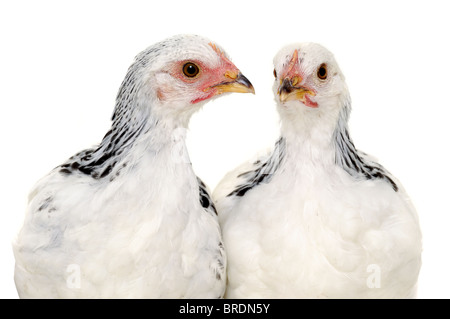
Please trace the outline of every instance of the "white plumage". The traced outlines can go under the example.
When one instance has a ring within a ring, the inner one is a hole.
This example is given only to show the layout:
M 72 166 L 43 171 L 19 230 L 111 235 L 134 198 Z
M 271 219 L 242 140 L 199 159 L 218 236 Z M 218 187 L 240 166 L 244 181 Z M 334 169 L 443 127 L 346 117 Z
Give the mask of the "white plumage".
M 228 261 L 227 271 L 228 277 L 226 298 L 401 298 L 414 297 L 421 263 L 421 233 L 417 215 L 411 202 L 398 180 L 373 159 L 355 148 L 348 132 L 347 123 L 350 111 L 350 97 L 343 75 L 331 53 L 320 45 L 311 42 L 286 46 L 274 57 L 275 75 L 274 91 L 281 122 L 281 136 L 272 152 L 253 163 L 246 163 L 226 175 L 216 188 L 213 195 L 219 214 Z
M 230 61 L 220 47 L 199 36 L 182 35 L 173 37 L 151 46 L 139 54 L 129 69 L 118 92 L 111 130 L 107 133 L 98 147 L 80 152 L 55 169 L 37 183 L 29 197 L 29 204 L 23 226 L 14 244 L 16 262 L 15 281 L 19 296 L 23 298 L 217 298 L 222 296 L 225 288 L 225 270 L 226 262 L 216 212 L 205 185 L 196 176 L 186 155 L 184 138 L 190 115 L 211 98 L 226 92 L 254 92 L 251 84 Z

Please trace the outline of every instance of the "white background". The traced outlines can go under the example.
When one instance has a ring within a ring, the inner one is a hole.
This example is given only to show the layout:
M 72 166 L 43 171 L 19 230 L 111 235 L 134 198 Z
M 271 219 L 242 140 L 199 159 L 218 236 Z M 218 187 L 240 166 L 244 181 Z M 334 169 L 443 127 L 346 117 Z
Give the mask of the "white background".
M 116 93 L 128 67 L 136 54 L 151 44 L 175 34 L 192 33 L 203 35 L 223 46 L 237 66 L 252 81 L 257 95 L 234 94 L 220 98 L 208 104 L 192 118 L 187 146 L 196 172 L 212 189 L 226 172 L 274 142 L 278 134 L 278 119 L 271 91 L 273 55 L 284 45 L 293 42 L 313 41 L 323 44 L 334 53 L 347 79 L 353 102 L 350 131 L 357 147 L 377 157 L 384 166 L 400 179 L 412 198 L 419 213 L 424 237 L 423 265 L 420 277 L 418 298 L 450 298 L 450 224 L 449 193 L 450 81 L 449 8 L 444 1 L 345 1 L 157 1 L 2 1 L 0 5 L 0 127 L 1 149 L 0 298 L 18 298 L 13 281 L 14 260 L 10 244 L 23 219 L 28 191 L 37 180 L 76 152 L 98 143 L 109 128 Z

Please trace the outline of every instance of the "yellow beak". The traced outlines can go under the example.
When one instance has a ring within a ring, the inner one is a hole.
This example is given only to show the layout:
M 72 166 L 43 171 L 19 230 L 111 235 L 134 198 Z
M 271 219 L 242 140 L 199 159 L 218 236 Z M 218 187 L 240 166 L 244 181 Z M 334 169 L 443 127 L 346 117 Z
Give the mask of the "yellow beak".
M 241 72 L 228 71 L 224 74 L 226 78 L 232 81 L 225 80 L 225 81 L 211 87 L 217 89 L 217 94 L 221 94 L 226 92 L 247 93 L 251 93 L 256 94 L 253 86 L 251 83 Z
M 292 79 L 284 79 L 279 88 L 278 93 L 280 97 L 280 101 L 283 102 L 295 100 L 300 100 L 301 102 L 305 102 L 305 95 L 308 94 L 312 96 L 316 95 L 314 92 L 304 87 L 300 86 L 296 87 L 295 85 L 300 81 L 295 77 Z

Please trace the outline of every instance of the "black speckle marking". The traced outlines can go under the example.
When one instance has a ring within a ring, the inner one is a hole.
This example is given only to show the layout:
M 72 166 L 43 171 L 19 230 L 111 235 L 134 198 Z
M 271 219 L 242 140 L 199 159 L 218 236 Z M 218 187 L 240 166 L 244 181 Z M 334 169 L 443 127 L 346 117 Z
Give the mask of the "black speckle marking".
M 77 169 L 81 172 L 87 175 L 91 175 L 92 172 L 93 174 L 93 170 L 91 166 L 81 166 Z
M 216 215 L 217 215 L 217 211 L 213 202 L 212 201 L 210 196 L 207 190 L 206 186 L 201 179 L 197 177 L 197 179 L 199 186 L 199 197 L 200 203 L 202 206 L 204 208 L 211 211 Z
M 222 274 L 223 274 L 225 269 L 224 266 L 224 249 L 222 241 L 221 240 L 218 244 L 218 248 L 216 252 L 217 253 L 217 257 L 215 267 L 214 266 L 216 278 L 218 281 L 222 280 Z
M 208 198 L 201 193 L 201 190 L 200 193 L 200 202 L 204 208 L 208 208 L 210 206 L 210 202 Z
M 41 204 L 38 209 L 38 211 L 41 211 L 47 208 L 52 203 L 53 199 L 54 198 L 50 196 L 46 198 L 45 198 L 43 202 Z
M 100 176 L 100 178 L 102 178 L 108 175 L 112 170 L 112 166 L 111 165 L 109 166 L 104 170 Z
M 39 207 L 37 210 L 37 212 L 44 212 L 44 210 L 47 214 L 48 219 L 49 218 L 51 217 L 51 213 L 55 212 L 57 209 L 54 207 L 53 202 L 54 200 L 52 196 L 48 196 L 41 202 Z
M 80 167 L 80 163 L 76 162 L 74 162 L 71 164 L 71 168 L 76 169 L 78 169 Z
M 222 276 L 220 272 L 216 271 L 216 280 L 219 280 L 219 282 L 222 278 Z M 220 262 L 220 260 L 217 261 Z
M 80 159 L 83 161 L 89 161 L 92 157 L 89 155 L 85 156 L 84 156 Z
M 68 169 L 64 168 L 63 168 L 59 170 L 59 172 L 65 175 L 69 175 L 72 174 L 72 171 Z

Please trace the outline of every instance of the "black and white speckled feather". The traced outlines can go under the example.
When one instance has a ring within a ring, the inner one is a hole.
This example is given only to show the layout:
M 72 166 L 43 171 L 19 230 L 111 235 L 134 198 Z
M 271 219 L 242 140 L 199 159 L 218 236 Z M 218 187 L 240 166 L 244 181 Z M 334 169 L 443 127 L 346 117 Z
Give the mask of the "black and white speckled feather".
M 338 166 L 342 168 L 348 173 L 358 179 L 381 179 L 389 183 L 396 192 L 398 191 L 398 187 L 389 172 L 386 171 L 382 165 L 370 160 L 368 155 L 356 149 L 348 131 L 348 121 L 350 110 L 350 101 L 348 100 L 342 107 L 336 128 L 333 135 L 333 138 L 335 142 L 335 151 L 336 149 L 335 161 Z
M 202 206 L 202 207 L 213 214 L 217 215 L 217 211 L 213 202 L 210 195 L 209 191 L 204 183 L 201 179 L 197 177 L 198 182 L 199 186 L 199 199 Z
M 268 183 L 279 168 L 283 160 L 285 152 L 285 142 L 283 138 L 280 138 L 276 143 L 274 149 L 270 155 L 267 159 L 260 159 L 253 163 L 253 167 L 249 171 L 241 173 L 236 177 L 244 181 L 240 184 L 230 193 L 226 196 L 243 196 L 250 190 L 262 183 Z
M 115 179 L 110 175 L 118 162 L 125 157 L 138 137 L 143 134 L 147 133 L 149 129 L 157 125 L 158 120 L 149 116 L 149 110 L 140 105 L 139 94 L 144 84 L 142 80 L 143 72 L 151 61 L 155 59 L 160 49 L 154 47 L 150 47 L 139 54 L 129 68 L 120 88 L 116 98 L 116 103 L 112 119 L 113 123 L 111 129 L 107 132 L 99 146 L 95 148 L 82 151 L 73 156 L 65 163 L 61 167 L 60 172 L 64 174 L 70 174 L 77 171 L 90 176 L 96 179 L 101 179 L 107 176 L 111 176 L 110 179 Z M 115 173 L 116 175 L 120 173 L 120 169 L 116 168 Z M 134 105 L 134 108 L 130 108 L 129 105 Z

